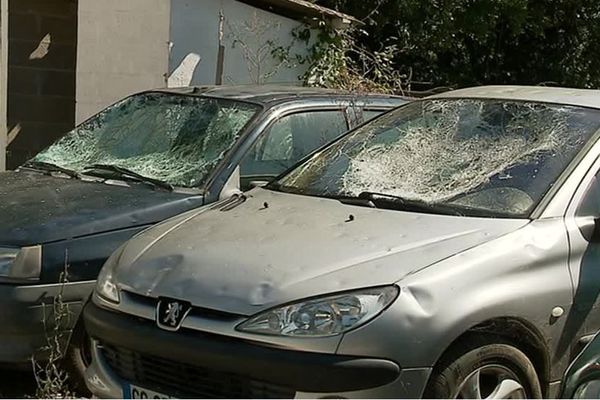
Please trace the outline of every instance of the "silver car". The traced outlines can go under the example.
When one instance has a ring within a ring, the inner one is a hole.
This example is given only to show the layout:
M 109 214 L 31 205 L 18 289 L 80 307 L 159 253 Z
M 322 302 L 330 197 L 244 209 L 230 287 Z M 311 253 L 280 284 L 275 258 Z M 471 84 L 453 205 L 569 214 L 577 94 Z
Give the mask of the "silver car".
M 143 232 L 118 249 L 104 265 L 92 300 L 84 310 L 85 325 L 93 339 L 93 362 L 85 374 L 89 388 L 98 397 L 348 397 L 536 398 L 556 395 L 565 368 L 591 334 L 600 329 L 600 226 L 600 187 L 597 179 L 600 169 L 600 91 L 537 87 L 479 87 L 440 94 L 405 105 L 357 128 L 304 160 L 271 184 L 186 213 Z

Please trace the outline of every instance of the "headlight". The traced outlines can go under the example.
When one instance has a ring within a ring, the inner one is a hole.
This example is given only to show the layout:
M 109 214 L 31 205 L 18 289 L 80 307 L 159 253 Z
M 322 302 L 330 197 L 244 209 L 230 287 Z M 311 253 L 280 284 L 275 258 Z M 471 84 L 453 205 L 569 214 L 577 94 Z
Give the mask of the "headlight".
M 5 276 L 11 276 L 11 268 L 20 251 L 20 248 L 0 248 L 0 275 Z
M 22 248 L 10 248 L 0 247 L 0 280 L 11 282 L 26 282 L 39 279 L 41 268 L 41 246 L 31 246 Z
M 120 299 L 119 292 L 117 287 L 113 280 L 113 268 L 105 268 L 103 267 L 99 275 L 96 288 L 98 293 L 101 297 L 114 303 L 119 303 Z
M 399 290 L 396 286 L 387 286 L 360 290 L 302 301 L 297 303 L 279 307 L 259 314 L 237 326 L 238 330 L 247 332 L 271 335 L 286 336 L 301 336 L 320 337 L 340 334 L 364 324 L 378 315 L 397 297 Z
M 96 291 L 99 296 L 104 299 L 114 303 L 119 303 L 120 301 L 119 289 L 114 281 L 114 271 L 119 259 L 124 246 L 121 246 L 107 259 L 99 274 L 96 285 Z

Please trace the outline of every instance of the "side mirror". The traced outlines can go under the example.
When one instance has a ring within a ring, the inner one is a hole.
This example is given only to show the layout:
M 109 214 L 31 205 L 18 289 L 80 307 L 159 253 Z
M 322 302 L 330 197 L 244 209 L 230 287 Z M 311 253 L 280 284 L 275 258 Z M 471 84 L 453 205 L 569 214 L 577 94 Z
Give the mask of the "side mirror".
M 582 235 L 588 242 L 593 243 L 600 243 L 600 218 L 586 217 L 583 221 L 578 223 L 580 231 Z
M 593 243 L 600 243 L 600 218 L 595 218 L 593 221 L 593 230 L 592 235 L 589 241 Z

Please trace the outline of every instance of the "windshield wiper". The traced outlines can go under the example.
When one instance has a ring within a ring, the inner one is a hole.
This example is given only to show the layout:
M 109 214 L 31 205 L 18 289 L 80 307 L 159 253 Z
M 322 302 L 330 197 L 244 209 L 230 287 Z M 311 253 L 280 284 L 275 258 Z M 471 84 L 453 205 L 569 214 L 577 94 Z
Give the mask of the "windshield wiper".
M 381 193 L 364 191 L 354 198 L 341 199 L 339 200 L 348 204 L 359 205 L 370 207 L 408 211 L 443 214 L 450 215 L 463 215 L 460 211 L 451 206 L 447 205 L 428 203 L 423 201 L 403 198 L 404 197 Z
M 80 179 L 81 177 L 79 173 L 73 170 L 65 168 L 55 164 L 46 162 L 32 160 L 23 164 L 22 167 L 33 169 L 39 171 L 51 173 L 52 172 L 59 172 L 64 174 L 72 178 Z
M 97 173 L 90 173 L 89 171 L 97 170 L 98 171 L 108 171 L 113 173 L 117 175 L 118 177 L 125 178 L 139 182 L 146 183 L 171 191 L 175 190 L 172 185 L 166 182 L 156 179 L 144 176 L 128 169 L 114 165 L 104 164 L 92 164 L 92 165 L 85 167 L 86 173 L 87 174 L 99 176 Z
M 377 208 L 377 207 L 373 201 L 369 199 L 356 197 L 335 197 L 338 201 L 344 204 L 360 206 L 372 208 Z

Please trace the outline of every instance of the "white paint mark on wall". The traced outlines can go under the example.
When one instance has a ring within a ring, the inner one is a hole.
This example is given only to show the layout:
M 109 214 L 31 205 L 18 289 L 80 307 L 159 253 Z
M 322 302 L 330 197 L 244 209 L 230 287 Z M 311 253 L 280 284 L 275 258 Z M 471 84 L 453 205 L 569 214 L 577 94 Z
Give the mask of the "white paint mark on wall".
M 175 68 L 170 76 L 169 76 L 167 85 L 170 87 L 178 87 L 189 86 L 193 79 L 194 73 L 197 67 L 201 60 L 201 57 L 196 53 L 192 52 L 185 56 L 179 66 Z
M 9 145 L 15 138 L 16 140 L 17 135 L 21 132 L 22 128 L 21 124 L 19 123 L 18 123 L 8 132 L 7 137 L 7 145 Z
M 29 60 L 34 60 L 43 58 L 48 54 L 51 43 L 51 34 L 49 33 L 43 37 L 38 46 L 29 56 Z

